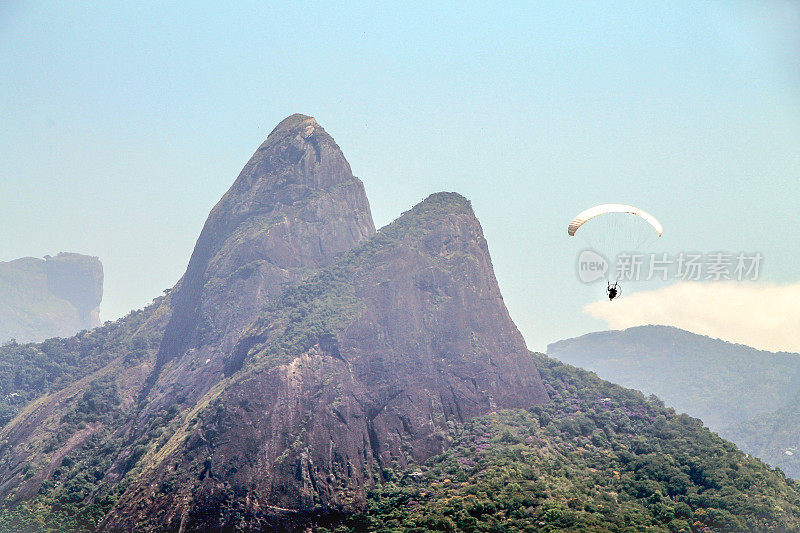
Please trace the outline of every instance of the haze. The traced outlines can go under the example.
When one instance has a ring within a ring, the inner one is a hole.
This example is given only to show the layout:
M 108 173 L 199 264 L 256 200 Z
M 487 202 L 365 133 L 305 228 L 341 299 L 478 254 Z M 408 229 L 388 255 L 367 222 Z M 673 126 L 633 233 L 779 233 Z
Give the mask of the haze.
M 748 283 L 753 305 L 770 307 L 769 290 L 798 282 L 795 216 L 800 190 L 800 6 L 794 2 L 723 2 L 650 4 L 602 2 L 507 7 L 421 4 L 356 8 L 300 3 L 282 6 L 253 3 L 222 9 L 212 3 L 190 9 L 158 3 L 86 7 L 60 3 L 6 3 L 0 10 L 0 123 L 0 244 L 0 261 L 70 251 L 101 257 L 107 279 L 100 318 L 112 320 L 146 304 L 179 278 L 208 212 L 276 122 L 296 111 L 314 116 L 334 136 L 367 189 L 376 224 L 384 225 L 434 190 L 456 191 L 471 199 L 489 241 L 496 272 L 510 311 L 532 349 L 543 349 L 548 342 L 605 327 L 606 322 L 583 313 L 584 306 L 603 297 L 601 286 L 580 284 L 573 264 L 579 247 L 566 237 L 566 224 L 577 211 L 597 203 L 622 200 L 656 213 L 666 228 L 661 244 L 666 251 L 761 252 L 766 259 L 760 281 Z M 629 286 L 626 294 L 663 289 L 670 281 Z

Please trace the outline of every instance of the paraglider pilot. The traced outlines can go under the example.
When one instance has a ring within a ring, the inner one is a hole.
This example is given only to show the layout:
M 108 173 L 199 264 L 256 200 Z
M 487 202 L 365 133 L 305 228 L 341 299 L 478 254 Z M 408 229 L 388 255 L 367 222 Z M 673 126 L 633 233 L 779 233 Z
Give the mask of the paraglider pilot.
M 611 286 L 610 281 L 607 284 L 607 293 L 609 300 L 613 300 L 621 295 L 621 291 L 618 286 L 618 282 Z

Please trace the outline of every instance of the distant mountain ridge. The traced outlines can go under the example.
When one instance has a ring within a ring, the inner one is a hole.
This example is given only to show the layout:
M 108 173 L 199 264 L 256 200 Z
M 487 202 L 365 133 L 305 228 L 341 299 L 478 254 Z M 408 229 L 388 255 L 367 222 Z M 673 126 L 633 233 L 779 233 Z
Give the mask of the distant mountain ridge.
M 597 332 L 551 344 L 546 350 L 549 355 L 570 364 L 594 371 L 603 378 L 655 395 L 679 411 L 701 419 L 712 430 L 740 445 L 743 449 L 786 471 L 788 475 L 800 478 L 800 422 L 800 411 L 800 354 L 783 352 L 773 353 L 696 334 L 668 326 L 642 326 L 620 331 Z
M 82 329 L 89 329 L 99 325 L 99 308 L 103 293 L 103 268 L 99 258 L 79 254 L 62 252 L 53 257 L 47 256 L 43 259 L 28 257 L 0 263 L 0 343 L 14 338 L 19 342 L 39 341 L 52 337 L 65 337 L 73 335 Z

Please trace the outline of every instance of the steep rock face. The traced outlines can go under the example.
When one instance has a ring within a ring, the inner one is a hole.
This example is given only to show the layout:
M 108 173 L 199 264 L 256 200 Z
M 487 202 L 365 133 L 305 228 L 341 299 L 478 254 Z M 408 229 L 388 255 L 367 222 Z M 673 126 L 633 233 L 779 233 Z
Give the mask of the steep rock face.
M 544 401 L 547 397 L 522 339 L 504 307 L 480 226 L 465 198 L 449 193 L 436 194 L 375 235 L 364 191 L 331 138 L 311 118 L 296 114 L 282 122 L 270 135 L 208 218 L 183 278 L 174 289 L 141 312 L 63 342 L 0 347 L 0 364 L 22 358 L 31 369 L 41 360 L 56 372 L 40 380 L 39 393 L 23 394 L 12 366 L 0 366 L 0 392 L 25 402 L 8 406 L 4 416 L 15 416 L 0 431 L 0 501 L 14 514 L 25 501 L 54 523 L 65 517 L 85 530 L 131 531 L 205 531 L 211 528 L 295 528 L 362 508 L 367 488 L 381 481 L 390 469 L 420 461 L 446 448 L 450 426 L 479 414 L 506 407 L 526 407 Z
M 232 349 L 243 329 L 250 324 L 267 299 L 289 283 L 296 283 L 316 270 L 329 264 L 344 252 L 376 233 L 362 182 L 355 177 L 337 144 L 313 118 L 297 114 L 287 118 L 277 126 L 248 162 L 232 186 L 210 213 L 198 240 L 185 274 L 170 296 L 173 313 L 164 333 L 151 383 L 160 378 L 164 391 L 191 397 L 204 392 L 220 376 L 222 356 Z M 163 366 L 174 360 L 173 366 L 162 376 Z M 176 381 L 190 384 L 188 388 L 174 386 Z
M 48 394 L 26 406 L 14 404 L 12 412 L 23 411 L 23 415 L 2 429 L 0 441 L 14 452 L 0 456 L 0 499 L 13 493 L 13 503 L 32 498 L 58 467 L 64 456 L 71 453 L 94 464 L 100 493 L 112 492 L 136 462 L 140 446 L 158 446 L 151 436 L 166 429 L 165 424 L 186 411 L 222 377 L 223 361 L 241 332 L 251 323 L 266 300 L 287 284 L 297 283 L 375 232 L 362 182 L 354 177 L 336 142 L 310 117 L 295 114 L 280 123 L 251 158 L 231 188 L 212 211 L 199 238 L 185 275 L 167 296 L 157 298 L 152 306 L 88 335 L 58 343 L 8 349 L 0 355 L 0 364 L 18 357 L 54 362 L 47 367 L 63 368 L 80 380 L 59 390 L 53 387 L 63 378 L 54 378 L 40 389 Z M 101 387 L 122 400 L 118 404 L 102 407 L 102 412 L 86 412 L 86 387 Z M 4 385 L 19 382 L 11 366 L 7 375 L 0 373 L 0 393 L 21 397 L 20 391 Z M 105 460 L 100 468 L 90 455 L 98 453 L 90 446 L 103 446 Z M 74 423 L 75 413 L 94 422 L 86 428 Z M 83 503 L 85 507 L 101 496 L 92 492 Z M 80 372 L 81 365 L 91 371 Z
M 106 530 L 175 530 L 194 531 L 299 527 L 321 517 L 356 510 L 365 502 L 365 489 L 381 479 L 385 468 L 403 467 L 443 451 L 448 427 L 477 415 L 504 408 L 532 406 L 547 399 L 538 372 L 503 303 L 482 231 L 467 201 L 456 194 L 442 193 L 432 196 L 320 274 L 272 299 L 226 360 L 229 377 L 200 401 L 204 407 L 195 411 L 162 449 L 143 459 L 149 465 L 137 484 L 125 493 L 104 524 Z M 151 487 L 178 487 L 169 494 L 154 493 Z
M 97 257 L 90 257 L 79 254 L 62 252 L 55 257 L 47 257 L 44 264 L 44 268 L 50 292 L 72 304 L 78 311 L 81 322 L 89 328 L 99 325 L 99 306 L 102 300 L 103 292 L 103 269 L 102 264 Z
M 99 325 L 99 306 L 102 300 L 103 288 L 103 267 L 98 258 L 74 253 L 60 253 L 54 257 L 48 256 L 44 259 L 24 258 L 0 264 L 0 342 L 14 338 L 21 342 L 32 342 L 58 336 L 70 336 L 82 329 L 89 329 Z

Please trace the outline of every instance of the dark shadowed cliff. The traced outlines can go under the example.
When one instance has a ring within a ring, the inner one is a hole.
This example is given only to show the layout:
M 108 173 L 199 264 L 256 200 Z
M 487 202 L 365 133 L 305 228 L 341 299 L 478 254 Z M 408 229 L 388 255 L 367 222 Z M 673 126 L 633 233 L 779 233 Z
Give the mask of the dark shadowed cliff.
M 89 329 L 99 325 L 99 306 L 102 300 L 103 284 L 103 268 L 98 258 L 72 253 L 60 253 L 54 257 L 48 256 L 44 259 L 24 258 L 0 264 L 0 342 L 12 339 L 22 342 L 40 341 L 46 338 L 70 336 L 83 329 Z

